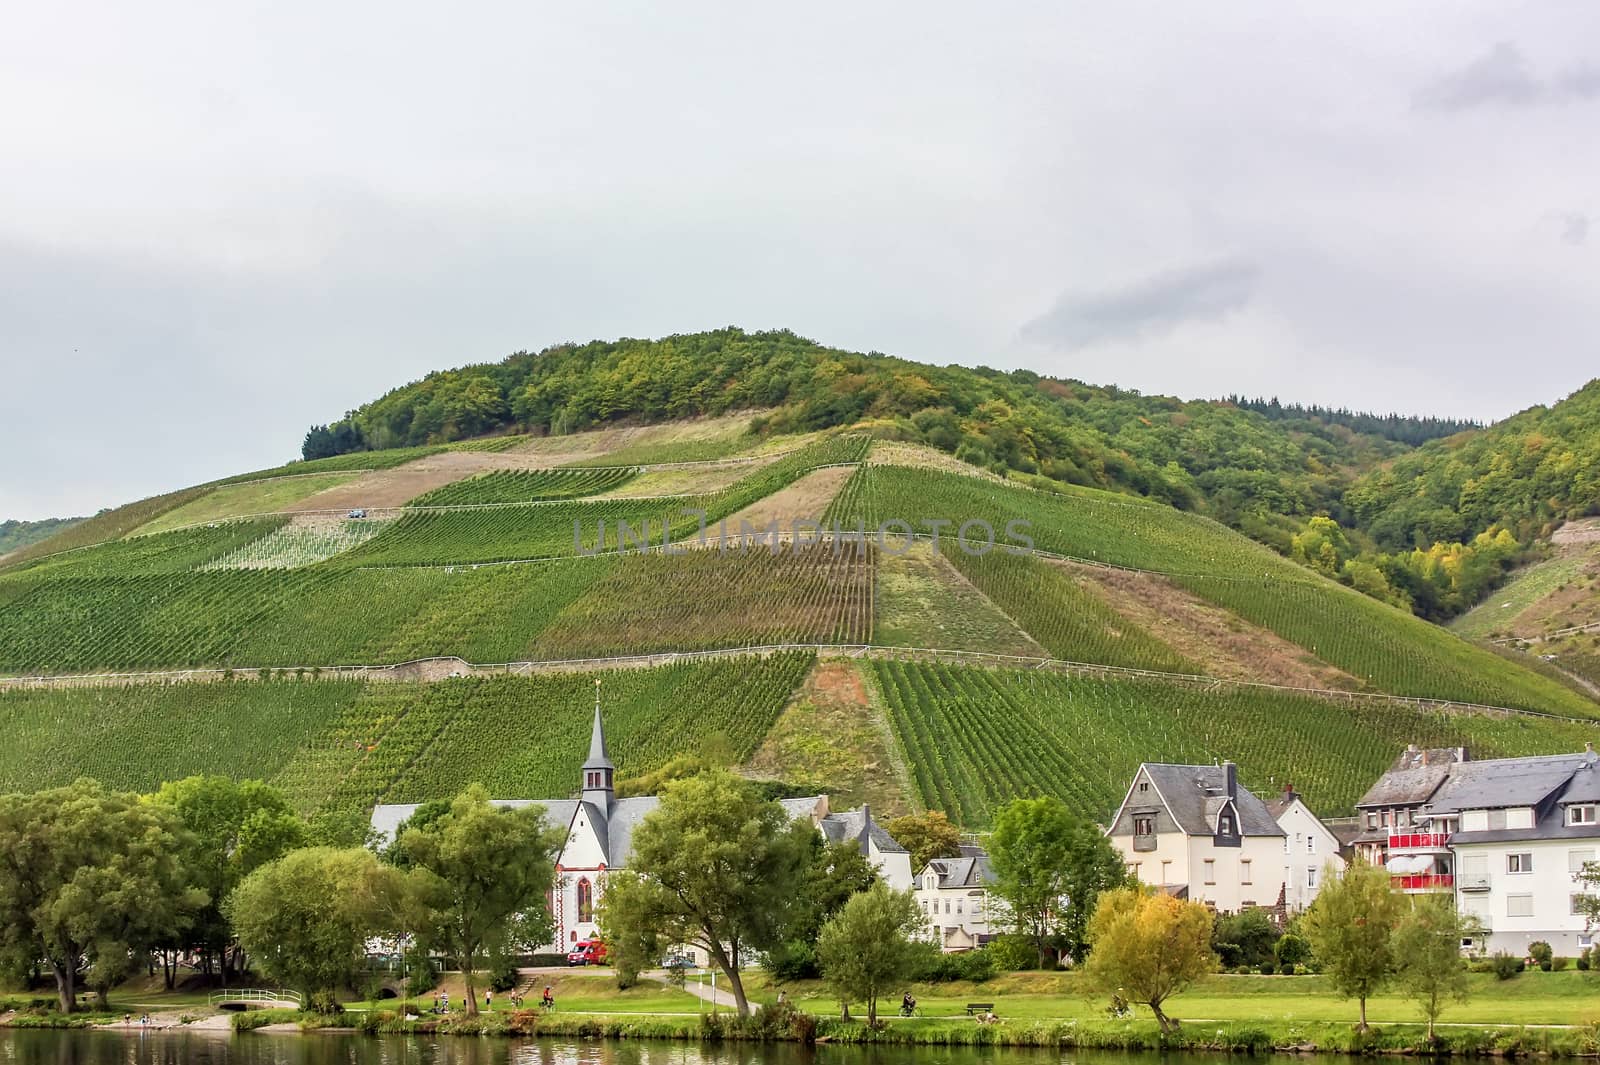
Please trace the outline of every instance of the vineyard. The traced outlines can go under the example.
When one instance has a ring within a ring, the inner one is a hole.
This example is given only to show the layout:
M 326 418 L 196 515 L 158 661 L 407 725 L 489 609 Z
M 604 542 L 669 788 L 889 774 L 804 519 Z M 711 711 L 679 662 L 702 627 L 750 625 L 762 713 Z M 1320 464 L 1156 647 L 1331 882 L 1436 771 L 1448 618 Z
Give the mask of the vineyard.
M 988 825 L 996 807 L 1015 796 L 1055 795 L 1086 816 L 1104 821 L 1119 803 L 1139 762 L 1209 763 L 1229 758 L 1239 763 L 1242 782 L 1266 795 L 1291 781 L 1324 816 L 1346 811 L 1409 742 L 1432 746 L 1466 745 L 1480 758 L 1581 750 L 1594 731 L 1588 726 L 1524 717 L 1440 712 L 1366 700 L 1330 698 L 1227 685 L 1204 688 L 1145 680 L 1108 680 L 1037 671 L 996 670 L 887 661 L 871 665 L 921 800 L 973 828 Z
M 351 473 L 327 473 L 238 483 L 220 486 L 198 498 L 166 513 L 136 530 L 133 536 L 143 536 L 206 523 L 276 513 L 316 493 L 350 482 L 358 475 Z
M 969 519 L 987 522 L 1000 546 L 1007 545 L 1006 524 L 1017 520 L 1038 549 L 1112 565 L 1171 574 L 1187 590 L 1279 636 L 1380 691 L 1419 697 L 1500 705 L 1575 716 L 1600 717 L 1600 705 L 1560 683 L 1519 667 L 1421 620 L 1315 575 L 1212 521 L 1161 506 L 1088 489 L 1056 494 L 1002 486 L 985 480 L 902 467 L 867 466 L 857 471 L 826 517 L 848 527 L 862 521 L 870 531 L 893 519 L 926 533 L 929 521 L 944 521 L 946 541 Z M 1065 648 L 1084 647 L 1101 662 L 1124 638 L 1093 634 L 1087 606 L 1070 607 L 1072 591 L 1056 581 L 1052 594 L 991 584 L 994 596 L 1036 639 Z M 944 553 L 958 567 L 965 565 L 959 544 L 947 544 Z M 1070 620 L 1074 629 L 1047 639 L 1043 633 Z M 984 532 L 974 529 L 970 537 L 982 541 Z M 1120 633 L 1124 622 L 1109 621 Z
M 116 789 L 152 790 L 162 782 L 197 773 L 216 773 L 239 777 L 270 778 L 292 759 L 297 747 L 360 695 L 361 684 L 343 681 L 302 682 L 280 681 L 0 691 L 0 719 L 5 722 L 6 742 L 0 746 L 0 792 L 64 785 L 79 777 L 91 776 Z
M 158 534 L 111 541 L 77 550 L 38 559 L 8 572 L 53 578 L 125 577 L 188 572 L 271 533 L 287 522 L 286 518 L 275 517 L 213 524 Z
M 261 537 L 239 545 L 200 567 L 201 570 L 232 569 L 293 569 L 313 565 L 349 551 L 379 534 L 390 522 L 385 519 L 350 519 L 319 515 L 315 516 L 297 516 Z
M 868 643 L 872 638 L 874 580 L 871 548 L 823 543 L 806 546 L 786 546 L 776 554 L 762 547 L 724 552 L 715 549 L 693 550 L 679 556 L 630 554 L 616 560 L 608 576 L 563 610 L 533 644 L 534 658 L 559 659 L 790 643 Z
M 750 755 L 812 663 L 810 654 L 789 654 L 630 670 L 567 673 L 528 677 L 464 678 L 427 685 L 375 684 L 346 704 L 289 759 L 275 779 L 303 810 L 365 810 L 377 801 L 422 801 L 449 795 L 475 780 L 502 797 L 562 797 L 572 792 L 587 746 L 596 679 L 600 679 L 610 750 L 622 776 L 645 773 L 685 750 L 705 750 L 709 740 L 737 762 Z
M 500 504 L 583 497 L 616 489 L 637 476 L 638 469 L 626 467 L 609 467 L 593 470 L 501 470 L 478 475 L 448 484 L 412 500 L 407 506 L 417 507 L 474 504 Z

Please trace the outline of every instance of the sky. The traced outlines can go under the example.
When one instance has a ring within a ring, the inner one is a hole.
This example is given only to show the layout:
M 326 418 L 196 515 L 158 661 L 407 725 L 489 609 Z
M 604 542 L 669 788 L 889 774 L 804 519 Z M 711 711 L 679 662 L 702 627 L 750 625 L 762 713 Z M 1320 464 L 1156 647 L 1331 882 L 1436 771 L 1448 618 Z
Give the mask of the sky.
M 1279 3 L 802 4 L 297 3 L 146 3 L 21 4 L 8 13 L 0 49 L 0 519 L 74 515 L 297 456 L 304 430 L 429 371 L 571 340 L 782 326 L 827 344 L 939 363 L 989 364 L 1187 397 L 1261 394 L 1308 402 L 1491 420 L 1566 395 L 1600 372 L 1600 137 L 1600 7 L 1589 2 Z

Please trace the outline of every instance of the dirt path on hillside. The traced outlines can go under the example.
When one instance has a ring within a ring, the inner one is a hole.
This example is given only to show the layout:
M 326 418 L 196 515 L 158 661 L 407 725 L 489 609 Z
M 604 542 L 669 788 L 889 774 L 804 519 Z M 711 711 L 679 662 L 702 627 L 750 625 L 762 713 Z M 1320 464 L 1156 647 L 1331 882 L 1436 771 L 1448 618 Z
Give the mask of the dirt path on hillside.
M 1255 627 L 1227 611 L 1203 601 L 1159 575 L 1056 562 L 1083 579 L 1085 586 L 1099 590 L 1107 604 L 1203 667 L 1207 674 L 1228 679 L 1256 681 L 1298 687 L 1350 690 L 1360 687 L 1355 679 L 1267 630 Z
M 780 780 L 829 795 L 831 805 L 841 809 L 867 803 L 879 817 L 895 817 L 911 810 L 903 777 L 895 761 L 892 735 L 878 719 L 867 683 L 854 661 L 824 658 L 818 661 L 742 771 L 753 778 Z
M 797 522 L 810 521 L 820 523 L 824 512 L 856 468 L 852 465 L 813 470 L 782 489 L 729 516 L 725 522 L 729 534 L 734 535 L 741 529 L 741 521 L 756 530 L 766 529 L 776 520 L 780 533 L 787 534 L 793 531 Z M 708 528 L 708 536 L 713 535 L 712 529 Z

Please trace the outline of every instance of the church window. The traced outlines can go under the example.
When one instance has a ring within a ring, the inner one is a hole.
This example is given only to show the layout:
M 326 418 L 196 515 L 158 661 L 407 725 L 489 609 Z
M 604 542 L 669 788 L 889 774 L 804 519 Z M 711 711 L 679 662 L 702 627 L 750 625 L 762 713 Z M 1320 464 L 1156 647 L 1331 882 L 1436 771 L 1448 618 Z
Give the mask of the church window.
M 593 899 L 591 882 L 586 878 L 578 880 L 577 887 L 577 920 L 581 922 L 591 922 L 593 918 Z

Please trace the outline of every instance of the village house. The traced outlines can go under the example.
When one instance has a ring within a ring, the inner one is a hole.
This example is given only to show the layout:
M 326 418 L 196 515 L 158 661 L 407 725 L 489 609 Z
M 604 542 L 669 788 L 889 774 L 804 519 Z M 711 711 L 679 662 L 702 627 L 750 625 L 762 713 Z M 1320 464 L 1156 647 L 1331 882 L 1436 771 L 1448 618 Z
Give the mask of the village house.
M 1431 825 L 1426 807 L 1448 779 L 1453 768 L 1469 760 L 1465 747 L 1423 749 L 1412 743 L 1356 804 L 1361 831 L 1354 843 L 1357 855 L 1370 864 L 1386 866 L 1394 876 L 1395 887 L 1408 893 L 1454 890 L 1454 860 L 1449 845 L 1449 825 Z
M 1179 897 L 1201 902 L 1228 913 L 1277 903 L 1284 888 L 1284 830 L 1258 797 L 1238 783 L 1235 763 L 1227 762 L 1220 765 L 1181 765 L 1146 763 L 1140 766 L 1108 830 L 1109 840 L 1121 851 L 1130 873 L 1142 882 Z
M 608 873 L 627 867 L 634 832 L 647 815 L 660 805 L 658 796 L 616 797 L 614 783 L 615 767 L 609 756 L 598 701 L 594 713 L 589 753 L 580 770 L 581 787 L 576 798 L 494 800 L 496 805 L 508 807 L 541 806 L 547 823 L 566 834 L 556 860 L 556 881 L 548 901 L 557 933 L 544 951 L 566 953 L 573 945 L 598 936 L 597 911 Z M 779 801 L 792 820 L 808 819 L 832 842 L 855 840 L 883 880 L 896 890 L 907 891 L 914 887 L 909 854 L 873 819 L 867 807 L 835 813 L 830 810 L 827 795 Z M 374 808 L 370 825 L 379 837 L 388 840 L 421 804 L 380 804 Z
M 1327 878 L 1341 874 L 1346 865 L 1347 844 L 1336 831 L 1312 812 L 1298 792 L 1289 784 L 1278 796 L 1265 802 L 1265 806 L 1284 834 L 1282 843 L 1283 881 L 1277 902 L 1286 914 L 1301 912 L 1310 906 L 1320 892 Z
M 960 856 L 931 859 L 918 875 L 915 897 L 928 923 L 928 938 L 948 954 L 982 947 L 994 937 L 991 930 L 1002 926 L 1001 914 L 995 912 L 999 900 L 990 898 L 988 890 L 995 878 L 988 856 L 980 846 L 965 843 L 960 845 Z

